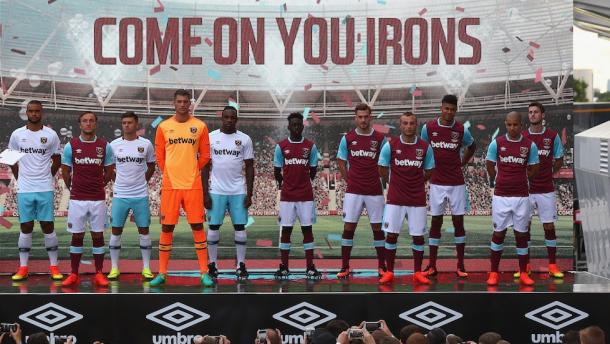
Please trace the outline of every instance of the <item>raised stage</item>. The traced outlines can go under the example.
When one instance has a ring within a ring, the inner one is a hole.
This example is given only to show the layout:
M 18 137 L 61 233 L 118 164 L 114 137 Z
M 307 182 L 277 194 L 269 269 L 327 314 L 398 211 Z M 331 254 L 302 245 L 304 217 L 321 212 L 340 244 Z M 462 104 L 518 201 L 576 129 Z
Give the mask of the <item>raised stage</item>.
M 98 288 L 92 285 L 90 273 L 83 275 L 80 288 L 62 288 L 59 282 L 52 282 L 46 274 L 32 274 L 28 280 L 20 283 L 11 282 L 9 274 L 0 275 L 0 321 L 5 322 L 20 322 L 26 335 L 43 330 L 60 339 L 73 334 L 79 343 L 90 343 L 99 338 L 106 343 L 191 343 L 196 334 L 227 335 L 233 343 L 252 343 L 257 329 L 271 327 L 281 330 L 284 343 L 302 343 L 305 328 L 322 326 L 332 319 L 345 319 L 349 324 L 385 319 L 396 336 L 405 324 L 413 323 L 425 328 L 441 327 L 448 333 L 455 333 L 466 339 L 477 339 L 482 332 L 497 331 L 512 343 L 561 343 L 561 334 L 571 329 L 580 329 L 590 325 L 598 325 L 610 334 L 608 314 L 610 307 L 610 280 L 584 272 L 568 272 L 563 280 L 552 279 L 544 272 L 534 272 L 535 287 L 523 287 L 513 280 L 511 272 L 503 273 L 500 285 L 491 289 L 485 284 L 486 273 L 474 271 L 467 279 L 459 279 L 450 271 L 441 272 L 429 286 L 413 285 L 410 270 L 404 267 L 397 271 L 397 279 L 391 285 L 378 285 L 375 270 L 358 267 L 350 280 L 339 280 L 334 277 L 337 269 L 323 268 L 324 278 L 317 281 L 306 281 L 298 264 L 289 280 L 275 281 L 272 267 L 251 267 L 249 281 L 237 282 L 231 269 L 222 269 L 216 287 L 203 289 L 194 271 L 175 271 L 170 274 L 167 285 L 161 288 L 153 288 L 136 273 L 126 273 L 106 288 Z

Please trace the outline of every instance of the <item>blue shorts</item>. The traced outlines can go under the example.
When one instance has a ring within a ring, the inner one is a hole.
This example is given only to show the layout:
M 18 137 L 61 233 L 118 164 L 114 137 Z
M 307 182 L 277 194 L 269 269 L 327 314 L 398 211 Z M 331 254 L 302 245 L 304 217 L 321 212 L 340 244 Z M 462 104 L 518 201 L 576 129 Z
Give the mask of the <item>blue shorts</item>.
M 149 227 L 151 220 L 149 201 L 149 197 L 135 198 L 118 198 L 114 197 L 112 200 L 112 204 L 111 217 L 112 217 L 111 226 L 120 228 L 124 227 L 130 209 L 132 209 L 135 220 L 136 226 L 140 228 L 145 227 Z
M 19 217 L 20 223 L 24 223 L 34 221 L 34 220 L 50 222 L 54 221 L 54 191 L 48 191 L 46 192 L 36 192 L 18 193 L 17 198 Z
M 247 224 L 248 214 L 247 208 L 244 207 L 245 194 L 233 195 L 223 195 L 210 193 L 210 197 L 212 201 L 212 209 L 207 209 L 207 219 L 208 225 L 223 225 L 226 210 L 228 210 L 231 218 L 232 225 L 243 225 Z

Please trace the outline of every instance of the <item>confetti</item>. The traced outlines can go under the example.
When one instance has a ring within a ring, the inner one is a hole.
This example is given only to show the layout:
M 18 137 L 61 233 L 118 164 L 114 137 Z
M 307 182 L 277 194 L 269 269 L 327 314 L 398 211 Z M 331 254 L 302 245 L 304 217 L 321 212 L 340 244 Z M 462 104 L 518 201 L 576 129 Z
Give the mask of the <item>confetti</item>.
M 459 12 L 463 12 L 462 13 L 466 10 L 462 7 L 458 6 L 456 6 L 455 10 Z
M 428 76 L 433 76 L 437 74 L 437 72 L 435 71 L 431 72 L 426 73 L 427 76 L 430 77 Z
M 151 124 L 150 126 L 153 128 L 156 128 L 163 120 L 162 116 L 158 116 Z
M 257 78 L 261 78 L 261 77 L 260 75 L 252 74 L 247 74 L 248 77 Z
M 26 55 L 26 51 L 24 50 L 12 48 L 11 50 L 10 48 L 10 51 L 21 55 Z
M 316 0 L 316 4 L 319 4 L 321 0 Z
M 409 92 L 411 93 L 415 92 L 416 88 L 417 90 L 416 84 L 414 84 L 410 87 Z
M 207 36 L 204 40 L 207 45 L 211 47 L 213 46 L 213 44 L 212 40 L 210 40 Z
M 423 92 L 422 90 L 418 89 L 411 94 L 415 97 L 422 96 Z
M 262 239 L 258 239 L 255 244 L 256 246 L 261 247 L 272 247 L 273 245 L 273 244 L 272 240 Z
M 13 224 L 7 220 L 3 217 L 0 217 L 0 225 L 1 225 L 8 229 L 12 228 Z
M 522 40 L 519 36 L 515 36 L 515 38 L 521 42 L 523 42 L 523 38 Z
M 170 66 L 169 68 L 175 71 L 178 71 L 178 68 L 174 66 Z
M 304 86 L 304 90 L 307 91 L 312 88 L 312 84 L 307 84 Z
M 376 117 L 378 119 L 382 118 L 384 116 L 384 112 L 379 113 Z
M 534 57 L 530 54 L 529 54 L 526 56 L 531 63 L 534 59 Z
M 149 70 L 149 75 L 151 76 L 156 74 L 161 71 L 161 65 L 159 65 L 161 64 L 157 65 L 153 67 Z
M 319 116 L 314 112 L 312 112 L 310 113 L 312 120 L 313 120 L 315 124 L 319 124 L 321 120 Z
M 246 228 L 254 224 L 255 222 L 255 221 L 254 217 L 250 216 L 248 216 L 247 222 L 245 226 Z
M 163 12 L 165 8 L 164 9 L 164 5 L 163 5 L 160 0 L 156 0 L 156 1 L 158 5 L 154 7 L 154 13 L 156 13 Z
M 502 48 L 502 50 L 505 54 L 506 53 L 510 52 L 510 48 L 506 47 Z
M 239 110 L 240 107 L 238 103 L 230 99 L 228 101 L 228 106 L 234 107 L 235 109 Z
M 2 25 L 0 22 L 0 38 L 2 38 Z
M 522 89 L 521 93 L 527 93 L 531 90 L 528 88 L 527 88 L 523 90 Z
M 477 123 L 476 128 L 480 130 L 485 130 L 486 128 L 486 126 L 482 124 L 478 124 Z
M 311 109 L 309 107 L 305 107 L 303 111 L 303 116 L 304 120 L 308 120 L 309 118 L 309 114 Z
M 209 69 L 207 72 L 208 77 L 209 77 L 215 80 L 219 80 L 221 77 L 221 73 L 218 71 L 213 69 Z
M 75 74 L 86 75 L 86 70 L 82 68 L 74 68 L 73 71 Z
M 321 64 L 320 67 L 326 71 L 328 71 L 329 68 L 325 64 Z
M 542 67 L 541 67 L 537 69 L 535 73 L 535 83 L 539 83 L 542 79 L 542 75 L 543 71 Z
M 537 43 L 533 41 L 531 41 L 530 40 L 529 45 L 532 47 L 536 49 L 539 49 L 540 47 L 541 46 Z
M 424 8 L 418 12 L 419 16 L 423 16 L 426 12 L 427 14 L 427 8 Z

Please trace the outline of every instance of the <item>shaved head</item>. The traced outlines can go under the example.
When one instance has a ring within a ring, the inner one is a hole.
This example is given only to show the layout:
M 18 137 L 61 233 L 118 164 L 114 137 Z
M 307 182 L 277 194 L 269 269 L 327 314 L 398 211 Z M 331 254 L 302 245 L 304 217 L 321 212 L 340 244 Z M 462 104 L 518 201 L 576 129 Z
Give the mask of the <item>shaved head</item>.
M 515 111 L 511 111 L 513 112 L 509 112 L 506 116 L 506 120 L 512 119 L 516 119 L 520 124 L 522 123 L 522 119 L 521 115 L 517 112 Z

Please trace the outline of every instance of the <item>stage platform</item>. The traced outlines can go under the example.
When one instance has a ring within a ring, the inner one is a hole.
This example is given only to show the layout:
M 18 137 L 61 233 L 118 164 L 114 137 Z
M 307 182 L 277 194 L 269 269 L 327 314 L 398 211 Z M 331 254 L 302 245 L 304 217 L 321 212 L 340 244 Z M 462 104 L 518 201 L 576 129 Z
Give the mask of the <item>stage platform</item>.
M 337 269 L 324 267 L 322 280 L 306 281 L 302 267 L 296 266 L 289 280 L 274 280 L 272 268 L 250 268 L 251 277 L 246 281 L 236 281 L 232 269 L 221 269 L 221 274 L 214 288 L 205 288 L 200 285 L 197 272 L 189 270 L 171 272 L 166 286 L 154 289 L 136 273 L 124 273 L 107 288 L 94 287 L 91 273 L 84 273 L 79 288 L 62 288 L 60 282 L 50 281 L 48 274 L 33 273 L 28 280 L 18 283 L 12 282 L 8 273 L 0 275 L 0 321 L 5 322 L 19 321 L 27 335 L 44 329 L 60 339 L 73 334 L 80 343 L 90 343 L 98 338 L 107 343 L 192 343 L 196 334 L 227 335 L 233 343 L 252 343 L 258 328 L 272 327 L 282 331 L 283 343 L 302 343 L 304 329 L 323 326 L 332 319 L 345 319 L 349 324 L 385 319 L 396 336 L 402 327 L 410 323 L 429 329 L 440 326 L 448 333 L 455 333 L 466 339 L 475 339 L 485 331 L 497 331 L 512 343 L 561 343 L 561 334 L 571 329 L 579 329 L 595 324 L 610 333 L 607 311 L 610 307 L 610 280 L 585 272 L 567 272 L 564 279 L 552 279 L 544 271 L 531 274 L 537 285 L 525 288 L 514 280 L 510 272 L 501 273 L 501 283 L 496 287 L 488 287 L 485 282 L 487 273 L 473 271 L 467 279 L 460 279 L 451 271 L 440 272 L 429 286 L 413 285 L 412 271 L 403 267 L 398 270 L 394 284 L 383 285 L 377 284 L 376 269 L 357 268 L 350 279 L 340 280 L 335 277 Z M 505 267 L 512 268 L 509 258 Z

